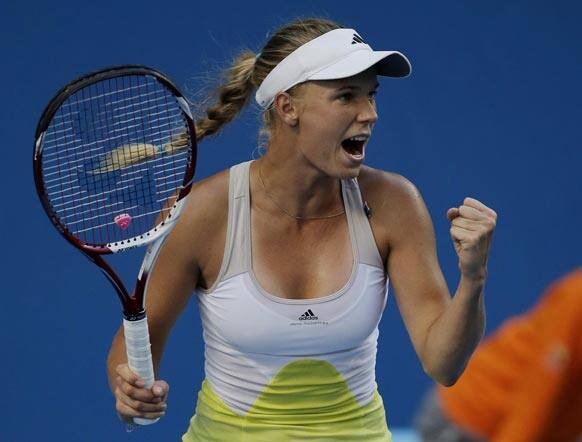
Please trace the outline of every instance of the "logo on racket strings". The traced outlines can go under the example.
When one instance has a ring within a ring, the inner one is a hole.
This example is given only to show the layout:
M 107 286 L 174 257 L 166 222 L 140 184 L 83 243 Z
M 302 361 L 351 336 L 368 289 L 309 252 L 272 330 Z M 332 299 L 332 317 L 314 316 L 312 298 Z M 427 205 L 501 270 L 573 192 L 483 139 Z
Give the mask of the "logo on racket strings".
M 129 214 L 125 213 L 123 214 L 117 215 L 114 219 L 115 224 L 123 230 L 125 230 L 130 224 L 132 220 L 132 218 Z

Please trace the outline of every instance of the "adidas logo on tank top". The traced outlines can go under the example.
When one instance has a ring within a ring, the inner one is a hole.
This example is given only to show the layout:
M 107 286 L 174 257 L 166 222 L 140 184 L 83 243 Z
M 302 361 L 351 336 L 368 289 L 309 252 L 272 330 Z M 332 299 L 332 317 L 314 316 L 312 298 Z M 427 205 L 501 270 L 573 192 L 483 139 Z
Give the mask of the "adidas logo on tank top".
M 298 318 L 298 320 L 317 320 L 320 318 L 313 313 L 311 309 L 308 309 L 307 311 Z

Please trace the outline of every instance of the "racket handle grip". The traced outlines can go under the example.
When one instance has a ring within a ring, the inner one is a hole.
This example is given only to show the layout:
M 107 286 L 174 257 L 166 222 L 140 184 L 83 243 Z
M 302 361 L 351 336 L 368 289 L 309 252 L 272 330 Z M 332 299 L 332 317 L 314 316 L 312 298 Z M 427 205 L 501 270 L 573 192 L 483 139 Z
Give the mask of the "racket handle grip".
M 154 382 L 154 374 L 147 321 L 147 317 L 136 321 L 123 320 L 127 359 L 129 368 L 141 378 L 145 383 L 145 388 L 151 388 Z M 152 419 L 134 417 L 133 420 L 135 424 L 142 425 L 148 425 L 157 422 L 160 418 Z

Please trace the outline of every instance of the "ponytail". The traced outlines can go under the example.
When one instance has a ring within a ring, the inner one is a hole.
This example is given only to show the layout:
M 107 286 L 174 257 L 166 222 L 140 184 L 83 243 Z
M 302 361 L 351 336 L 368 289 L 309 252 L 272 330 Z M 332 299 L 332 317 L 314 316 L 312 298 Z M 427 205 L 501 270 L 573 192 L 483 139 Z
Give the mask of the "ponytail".
M 254 87 L 252 83 L 253 72 L 256 59 L 255 54 L 249 51 L 245 51 L 237 57 L 230 68 L 225 72 L 226 82 L 217 89 L 217 102 L 205 110 L 205 116 L 196 121 L 196 137 L 197 141 L 201 141 L 204 137 L 215 134 L 227 123 L 233 120 L 239 113 L 248 101 Z

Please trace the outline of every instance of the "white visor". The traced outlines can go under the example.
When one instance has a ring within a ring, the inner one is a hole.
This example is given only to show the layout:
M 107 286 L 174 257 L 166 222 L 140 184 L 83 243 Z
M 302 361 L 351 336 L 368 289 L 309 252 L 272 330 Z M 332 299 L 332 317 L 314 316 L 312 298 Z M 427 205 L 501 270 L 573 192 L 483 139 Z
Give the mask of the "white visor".
M 375 51 L 352 29 L 337 29 L 328 32 L 316 38 L 301 46 L 280 62 L 265 78 L 256 92 L 256 102 L 265 109 L 269 107 L 278 93 L 285 91 L 298 84 L 310 80 L 330 80 L 351 77 L 364 71 L 372 66 L 376 65 L 378 75 L 394 77 L 404 77 L 409 75 L 411 71 L 411 64 L 404 55 L 396 51 Z

